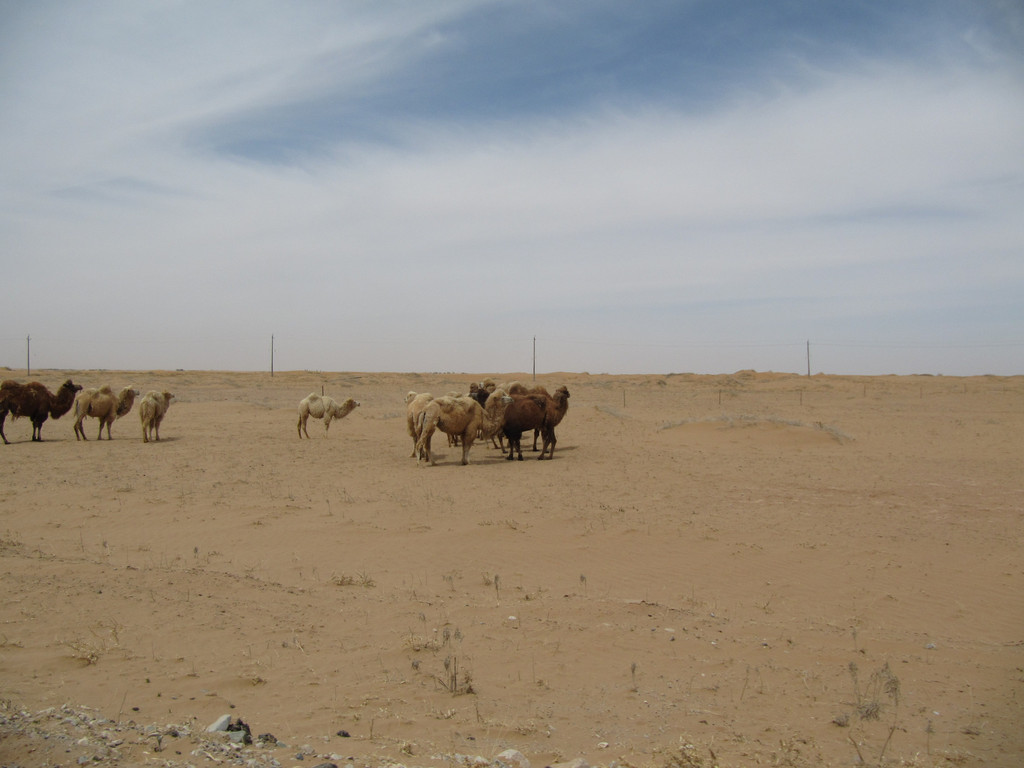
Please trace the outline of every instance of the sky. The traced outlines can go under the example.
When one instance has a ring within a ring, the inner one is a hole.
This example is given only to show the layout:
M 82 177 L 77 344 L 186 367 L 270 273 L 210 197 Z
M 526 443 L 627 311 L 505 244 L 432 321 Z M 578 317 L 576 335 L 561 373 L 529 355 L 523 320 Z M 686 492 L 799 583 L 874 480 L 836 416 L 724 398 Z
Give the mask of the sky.
M 1024 375 L 1024 5 L 1014 0 L 614 0 L 410 0 L 265 2 L 0 0 L 0 367 L 81 368 L 467 372 L 724 373 L 743 370 L 845 374 Z

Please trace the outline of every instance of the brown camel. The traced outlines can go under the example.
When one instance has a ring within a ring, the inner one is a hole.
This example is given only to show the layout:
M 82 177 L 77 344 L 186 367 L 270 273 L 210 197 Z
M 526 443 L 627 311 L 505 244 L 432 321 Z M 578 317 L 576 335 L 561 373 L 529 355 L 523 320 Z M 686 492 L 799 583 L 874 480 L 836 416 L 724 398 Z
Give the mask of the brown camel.
M 68 379 L 61 385 L 56 394 L 51 393 L 44 385 L 38 382 L 33 382 L 23 385 L 12 380 L 0 381 L 0 436 L 5 444 L 10 444 L 2 428 L 9 413 L 15 418 L 22 416 L 28 417 L 33 425 L 31 441 L 41 441 L 41 427 L 48 418 L 58 419 L 71 409 L 76 393 L 83 388 Z

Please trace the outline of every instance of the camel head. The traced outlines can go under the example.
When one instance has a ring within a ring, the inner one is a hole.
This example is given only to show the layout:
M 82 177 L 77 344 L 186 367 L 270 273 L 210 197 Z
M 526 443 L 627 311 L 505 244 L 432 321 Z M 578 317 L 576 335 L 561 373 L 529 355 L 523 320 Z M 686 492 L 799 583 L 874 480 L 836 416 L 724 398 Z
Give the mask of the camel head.
M 72 380 L 68 378 L 60 387 L 56 395 L 53 399 L 50 405 L 49 411 L 52 418 L 59 418 L 64 414 L 68 412 L 74 403 L 75 395 L 83 389 L 83 386 L 74 384 Z

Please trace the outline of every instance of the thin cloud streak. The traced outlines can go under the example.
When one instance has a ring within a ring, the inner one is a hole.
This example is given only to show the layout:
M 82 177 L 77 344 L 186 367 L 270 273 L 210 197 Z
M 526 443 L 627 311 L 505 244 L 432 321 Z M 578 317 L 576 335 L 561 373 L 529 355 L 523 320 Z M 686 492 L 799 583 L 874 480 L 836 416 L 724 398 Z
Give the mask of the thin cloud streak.
M 387 84 L 458 43 L 493 6 L 456 3 L 325 20 L 309 5 L 274 27 L 199 5 L 212 33 L 172 5 L 154 5 L 116 25 L 105 15 L 55 20 L 37 37 L 26 20 L 15 26 L 24 40 L 0 59 L 0 97 L 13 99 L 19 118 L 0 121 L 0 228 L 9 282 L 18 286 L 1 311 L 0 365 L 22 366 L 25 331 L 37 339 L 41 367 L 265 367 L 271 333 L 280 344 L 279 368 L 502 371 L 528 368 L 534 335 L 544 340 L 543 369 L 617 372 L 761 368 L 801 371 L 805 339 L 851 339 L 828 360 L 831 372 L 1021 373 L 1024 269 L 1019 211 L 1024 209 L 1024 103 L 1020 62 L 991 47 L 990 33 L 948 43 L 938 68 L 893 57 L 788 66 L 779 82 L 724 83 L 717 104 L 610 91 L 559 109 L 427 111 L 386 103 Z M 324 106 L 337 101 L 353 114 L 332 126 L 340 111 Z M 413 79 L 432 88 L 428 66 Z M 67 50 L 58 50 L 56 33 L 71 36 Z M 919 351 L 891 355 L 892 343 Z

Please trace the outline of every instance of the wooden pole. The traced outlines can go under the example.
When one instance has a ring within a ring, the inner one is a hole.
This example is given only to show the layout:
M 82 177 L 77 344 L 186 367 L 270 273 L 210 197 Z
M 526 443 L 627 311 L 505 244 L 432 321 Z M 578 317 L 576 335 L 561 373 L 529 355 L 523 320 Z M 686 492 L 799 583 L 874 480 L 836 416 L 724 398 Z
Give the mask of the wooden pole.
M 808 339 L 806 347 L 807 349 L 807 374 L 809 378 L 811 375 L 810 348 L 810 343 Z
M 30 377 L 31 373 L 31 368 L 30 339 L 30 334 L 26 338 L 26 377 Z
M 270 372 L 272 378 L 274 374 L 274 336 L 272 333 L 271 340 L 271 349 L 270 368 Z
M 536 338 L 534 335 L 533 340 L 533 373 L 532 373 L 534 383 L 536 380 Z

